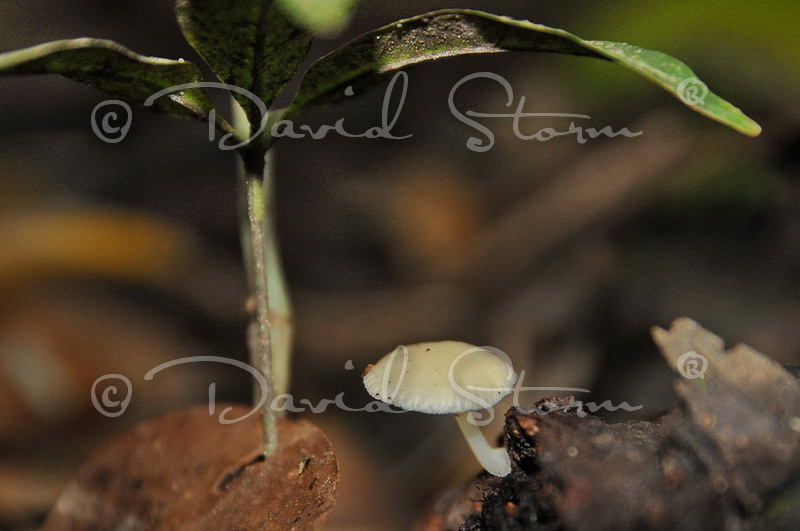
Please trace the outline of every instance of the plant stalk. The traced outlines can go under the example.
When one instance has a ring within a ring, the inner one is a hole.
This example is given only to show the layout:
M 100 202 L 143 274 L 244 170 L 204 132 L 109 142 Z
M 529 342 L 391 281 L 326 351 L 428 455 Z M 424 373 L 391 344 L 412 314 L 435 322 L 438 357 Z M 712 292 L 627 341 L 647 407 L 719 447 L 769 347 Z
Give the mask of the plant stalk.
M 266 278 L 269 298 L 268 302 L 269 314 L 268 314 L 272 356 L 272 366 L 275 394 L 280 395 L 288 392 L 291 364 L 291 354 L 293 327 L 293 315 L 279 251 L 274 204 L 273 158 L 268 150 L 264 162 L 262 189 L 263 205 L 265 209 L 264 218 L 266 225 L 264 234 L 265 242 Z M 277 415 L 282 416 L 286 413 L 282 409 Z
M 250 321 L 247 334 L 251 365 L 263 375 L 267 383 L 267 389 L 261 389 L 256 381 L 254 385 L 253 399 L 255 404 L 261 403 L 264 437 L 265 455 L 273 454 L 278 444 L 276 419 L 284 413 L 277 414 L 271 407 L 274 397 L 287 392 L 289 383 L 293 321 L 290 302 L 279 254 L 274 211 L 272 158 L 269 153 L 270 138 L 252 139 L 238 154 L 237 161 L 241 218 L 240 227 L 245 267 L 250 295 L 247 306 Z M 251 127 L 242 108 L 231 97 L 234 126 L 242 138 L 248 138 Z
M 250 354 L 250 364 L 264 376 L 266 383 L 266 390 L 254 383 L 254 403 L 264 400 L 261 407 L 264 436 L 264 453 L 269 457 L 277 448 L 278 442 L 276 416 L 271 406 L 275 394 L 270 323 L 267 249 L 268 245 L 268 206 L 263 179 L 265 164 L 264 158 L 252 153 L 245 152 L 237 160 L 237 167 L 240 178 L 240 195 L 245 203 L 242 209 L 243 217 L 241 226 L 242 246 L 250 296 L 247 305 L 250 320 L 247 332 L 248 346 Z

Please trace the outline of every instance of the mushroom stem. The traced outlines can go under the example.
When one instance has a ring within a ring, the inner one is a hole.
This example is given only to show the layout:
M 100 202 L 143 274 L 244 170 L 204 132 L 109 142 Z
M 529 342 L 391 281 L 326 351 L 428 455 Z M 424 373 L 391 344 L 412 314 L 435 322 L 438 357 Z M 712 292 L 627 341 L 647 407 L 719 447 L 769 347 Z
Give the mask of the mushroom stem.
M 510 459 L 504 447 L 497 448 L 491 447 L 479 427 L 468 419 L 470 412 L 455 415 L 458 424 L 461 430 L 474 454 L 483 467 L 491 474 L 499 477 L 503 477 L 509 474 L 511 470 Z

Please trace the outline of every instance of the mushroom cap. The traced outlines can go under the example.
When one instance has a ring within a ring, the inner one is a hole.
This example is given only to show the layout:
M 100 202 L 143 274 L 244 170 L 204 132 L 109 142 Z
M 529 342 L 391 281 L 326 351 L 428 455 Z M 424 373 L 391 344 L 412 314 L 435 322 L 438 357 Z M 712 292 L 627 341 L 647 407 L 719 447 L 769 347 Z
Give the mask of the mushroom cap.
M 456 341 L 439 341 L 400 346 L 373 365 L 368 366 L 363 374 L 364 385 L 371 396 L 383 402 L 411 411 L 436 414 L 457 414 L 491 407 L 511 392 L 517 380 L 517 376 L 507 356 L 498 350 Z

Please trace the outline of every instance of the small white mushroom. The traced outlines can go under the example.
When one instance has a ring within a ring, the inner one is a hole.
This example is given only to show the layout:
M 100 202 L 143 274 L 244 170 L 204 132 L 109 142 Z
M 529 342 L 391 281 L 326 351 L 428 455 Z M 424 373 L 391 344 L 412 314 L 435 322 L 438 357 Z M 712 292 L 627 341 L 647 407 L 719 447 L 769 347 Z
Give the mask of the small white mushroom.
M 439 341 L 422 343 L 399 347 L 376 363 L 367 367 L 363 376 L 365 386 L 370 395 L 379 400 L 406 410 L 432 414 L 454 414 L 459 426 L 475 456 L 489 473 L 502 477 L 511 472 L 510 460 L 505 448 L 495 448 L 490 445 L 469 412 L 489 408 L 498 402 L 512 391 L 517 378 L 510 361 L 501 351 L 457 341 Z

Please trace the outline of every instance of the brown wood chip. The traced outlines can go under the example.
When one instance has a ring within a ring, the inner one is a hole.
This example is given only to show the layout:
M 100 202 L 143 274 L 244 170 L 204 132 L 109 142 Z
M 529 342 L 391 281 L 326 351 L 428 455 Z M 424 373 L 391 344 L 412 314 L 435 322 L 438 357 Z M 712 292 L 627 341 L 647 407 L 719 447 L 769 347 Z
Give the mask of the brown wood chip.
M 422 525 L 424 529 L 544 529 L 800 529 L 800 387 L 794 375 L 756 350 L 740 345 L 726 351 L 722 340 L 687 318 L 677 320 L 669 331 L 655 328 L 652 335 L 675 373 L 679 407 L 655 422 L 633 421 L 611 425 L 583 411 L 581 404 L 570 398 L 549 397 L 536 404 L 540 412 L 529 414 L 512 409 L 507 413 L 505 437 L 513 468 L 510 476 L 489 482 L 479 504 L 463 496 L 440 501 Z M 541 415 L 541 404 L 549 404 L 548 413 Z M 464 515 L 461 523 L 454 523 L 453 515 Z
M 320 522 L 335 501 L 338 467 L 331 445 L 322 432 L 308 421 L 279 421 L 279 450 L 265 461 L 262 456 L 260 415 L 254 414 L 239 422 L 224 425 L 203 406 L 174 413 L 142 423 L 102 445 L 82 466 L 77 476 L 57 501 L 44 526 L 45 530 L 82 529 L 212 529 L 311 529 Z M 234 420 L 250 410 L 234 405 L 225 418 Z

